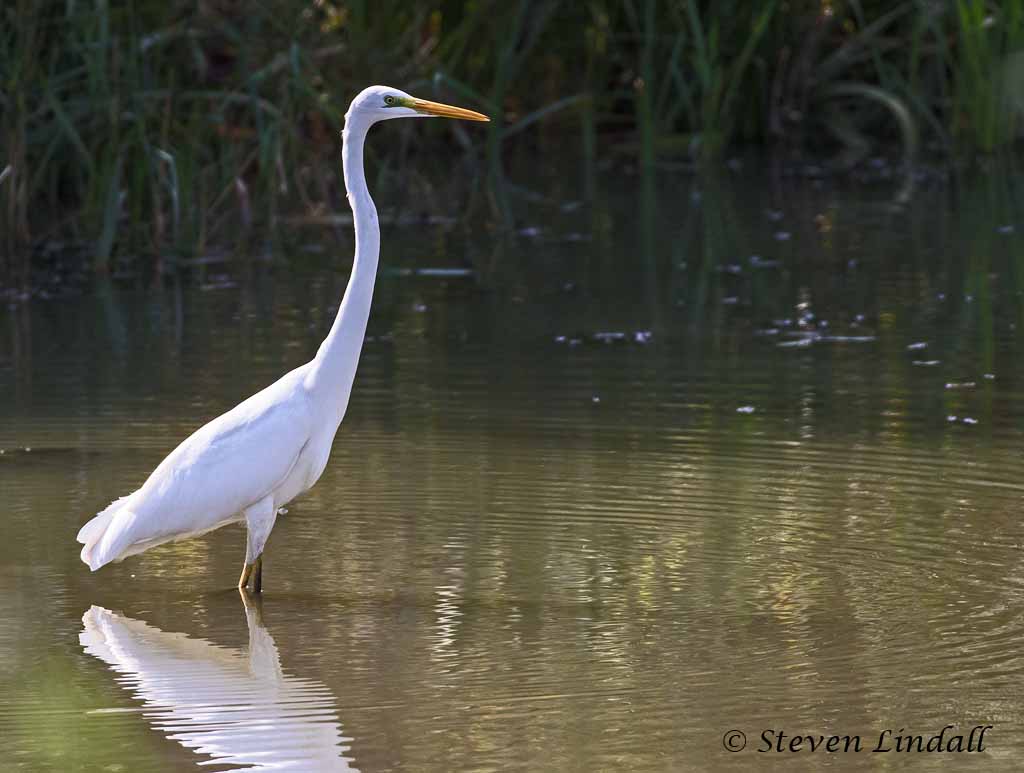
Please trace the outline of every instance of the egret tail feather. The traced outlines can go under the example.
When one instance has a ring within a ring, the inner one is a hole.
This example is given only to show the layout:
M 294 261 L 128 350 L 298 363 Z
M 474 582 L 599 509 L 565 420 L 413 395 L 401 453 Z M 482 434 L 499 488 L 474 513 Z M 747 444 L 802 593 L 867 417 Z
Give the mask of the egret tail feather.
M 88 565 L 91 571 L 96 571 L 104 565 L 121 557 L 126 541 L 125 526 L 135 520 L 133 514 L 125 509 L 124 502 L 128 497 L 123 497 L 113 503 L 80 528 L 77 538 L 83 545 L 80 555 L 82 561 Z M 128 518 L 117 518 L 123 514 Z
M 116 500 L 82 526 L 77 535 L 77 541 L 84 544 L 94 541 L 97 534 L 101 534 L 105 530 L 116 513 L 123 505 L 128 498 L 127 495 Z

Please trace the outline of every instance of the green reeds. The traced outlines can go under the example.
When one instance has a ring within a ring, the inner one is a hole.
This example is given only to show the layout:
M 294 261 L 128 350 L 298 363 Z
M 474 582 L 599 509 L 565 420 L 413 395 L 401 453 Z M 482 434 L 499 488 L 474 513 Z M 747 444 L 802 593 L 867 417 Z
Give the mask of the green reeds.
M 835 13 L 809 20 L 800 44 L 776 71 L 773 92 L 771 125 L 774 133 L 793 147 L 816 145 L 822 149 L 835 144 L 841 151 L 833 160 L 838 168 L 854 166 L 888 139 L 894 126 L 902 140 L 903 160 L 908 164 L 914 160 L 918 146 L 918 121 L 907 103 L 907 92 L 892 63 L 900 48 L 900 26 L 912 14 L 913 6 L 910 2 L 898 3 L 869 20 L 859 0 L 849 0 L 846 14 Z
M 94 267 L 106 271 L 115 255 L 148 254 L 158 258 L 165 249 L 189 251 L 209 238 L 227 238 L 207 231 L 210 222 L 226 227 L 248 215 L 237 198 L 228 195 L 244 177 L 266 194 L 287 184 L 284 178 L 302 164 L 312 167 L 304 125 L 315 115 L 324 126 L 340 127 L 340 116 L 317 68 L 341 49 L 300 47 L 295 37 L 305 30 L 284 30 L 268 10 L 234 18 L 201 10 L 175 21 L 170 11 L 152 2 L 32 3 L 21 1 L 5 9 L 0 38 L 0 65 L 3 85 L 0 118 L 7 183 L 1 188 L 4 248 L 8 254 L 44 239 L 72 236 L 92 242 Z M 50 217 L 32 217 L 35 208 L 44 207 Z M 53 221 L 53 211 L 64 211 L 70 218 Z M 304 159 L 292 168 L 284 158 Z M 234 218 L 222 216 L 235 204 Z
M 728 0 L 706 9 L 696 0 L 626 0 L 623 4 L 628 39 L 620 42 L 636 45 L 636 77 L 632 83 L 640 165 L 651 168 L 659 149 L 671 152 L 678 149 L 707 158 L 717 157 L 735 138 L 738 126 L 751 104 L 740 99 L 745 89 L 749 92 L 757 89 L 753 73 L 755 57 L 770 22 L 778 12 L 775 0 L 753 5 Z
M 872 153 L 898 146 L 909 161 L 925 146 L 965 155 L 1009 148 L 1022 136 L 1024 104 L 1024 0 L 904 0 L 895 4 L 868 0 L 742 2 L 738 0 L 598 0 L 572 4 L 555 0 L 441 0 L 432 3 L 266 0 L 248 5 L 209 3 L 168 6 L 155 0 L 10 0 L 0 7 L 0 241 L 5 273 L 46 240 L 87 244 L 96 270 L 168 266 L 176 257 L 236 243 L 236 234 L 273 236 L 284 214 L 321 213 L 345 206 L 337 160 L 337 134 L 349 97 L 368 83 L 382 82 L 466 103 L 493 116 L 486 133 L 436 124 L 369 151 L 385 174 L 400 164 L 413 144 L 451 142 L 484 156 L 497 210 L 507 216 L 504 160 L 511 142 L 541 147 L 547 135 L 562 131 L 579 138 L 584 190 L 594 191 L 597 165 L 621 147 L 646 170 L 672 154 L 714 159 L 742 143 L 781 144 L 790 150 L 830 155 L 849 167 Z
M 1013 138 L 1019 124 L 1019 94 L 1014 94 L 1013 85 L 1020 85 L 1020 70 L 1024 65 L 1024 0 L 1005 0 L 999 3 L 988 3 L 981 0 L 956 0 L 955 5 L 958 50 L 953 60 L 954 76 L 954 137 L 989 153 L 1004 145 Z
M 685 12 L 689 32 L 694 42 L 693 69 L 697 76 L 696 82 L 699 87 L 699 116 L 697 122 L 705 155 L 718 155 L 733 138 L 741 113 L 739 96 L 743 87 L 750 84 L 750 70 L 753 58 L 766 31 L 776 13 L 777 3 L 771 0 L 756 4 L 748 11 L 749 5 L 742 3 L 728 3 L 729 8 L 718 8 L 702 17 L 696 0 L 686 0 Z M 731 51 L 726 48 L 723 31 L 724 24 L 730 24 L 734 47 Z

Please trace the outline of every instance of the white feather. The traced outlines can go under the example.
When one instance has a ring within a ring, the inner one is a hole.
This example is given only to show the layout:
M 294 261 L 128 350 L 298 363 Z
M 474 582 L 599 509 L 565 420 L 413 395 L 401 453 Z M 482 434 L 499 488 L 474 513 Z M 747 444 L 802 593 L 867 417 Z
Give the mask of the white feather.
M 309 458 L 318 448 L 329 447 L 330 442 L 310 442 L 328 433 L 332 440 L 337 426 L 314 422 L 313 401 L 302 381 L 308 365 L 294 371 L 196 431 L 165 458 L 139 490 L 115 502 L 81 528 L 78 537 L 83 544 L 82 559 L 93 571 L 112 561 L 116 561 L 161 543 L 196 536 L 240 519 L 244 510 L 273 492 L 276 506 L 280 506 L 315 482 L 306 478 L 321 461 Z

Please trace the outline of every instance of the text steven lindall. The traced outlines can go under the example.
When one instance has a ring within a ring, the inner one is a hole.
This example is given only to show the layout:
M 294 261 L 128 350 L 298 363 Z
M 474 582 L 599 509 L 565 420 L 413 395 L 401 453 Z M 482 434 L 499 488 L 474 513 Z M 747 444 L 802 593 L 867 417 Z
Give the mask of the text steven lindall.
M 780 729 L 766 729 L 761 732 L 757 751 L 764 753 L 798 753 L 803 752 L 854 753 L 864 752 L 879 753 L 946 753 L 983 752 L 986 731 L 993 729 L 993 725 L 978 725 L 971 728 L 969 733 L 957 732 L 957 727 L 950 723 L 934 734 L 921 734 L 907 733 L 904 728 L 881 730 L 876 736 L 846 735 L 797 735 L 788 733 Z

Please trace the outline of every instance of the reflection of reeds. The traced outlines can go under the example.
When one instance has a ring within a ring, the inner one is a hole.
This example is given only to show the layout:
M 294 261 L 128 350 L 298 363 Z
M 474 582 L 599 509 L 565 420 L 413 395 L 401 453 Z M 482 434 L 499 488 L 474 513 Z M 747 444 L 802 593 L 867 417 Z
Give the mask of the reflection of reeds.
M 885 196 L 864 198 L 837 187 L 790 180 L 779 181 L 773 196 L 764 195 L 763 181 L 705 170 L 693 178 L 693 198 L 673 219 L 662 214 L 637 241 L 656 250 L 656 259 L 636 264 L 638 272 L 673 271 L 667 293 L 691 325 L 717 337 L 725 334 L 727 325 L 757 326 L 770 332 L 761 340 L 783 342 L 803 337 L 808 345 L 820 336 L 872 337 L 895 328 L 933 343 L 917 360 L 972 358 L 968 381 L 997 370 L 997 344 L 1024 322 L 1024 198 L 1013 163 L 1005 174 L 967 175 L 950 188 L 925 191 L 906 206 L 891 207 Z M 894 349 L 906 360 L 905 340 Z M 802 320 L 799 305 L 815 315 Z
M 275 224 L 296 211 L 319 215 L 344 205 L 335 155 L 346 98 L 367 83 L 382 80 L 478 106 L 495 118 L 479 141 L 459 127 L 417 129 L 418 143 L 453 137 L 466 149 L 482 144 L 496 209 L 506 220 L 510 209 L 501 185 L 509 144 L 533 137 L 541 125 L 580 126 L 585 189 L 593 195 L 601 143 L 624 145 L 648 169 L 662 156 L 681 153 L 713 158 L 742 141 L 771 142 L 835 153 L 842 166 L 852 166 L 897 137 L 908 160 L 924 141 L 953 150 L 994 152 L 1016 140 L 1024 107 L 1024 0 L 879 3 L 855 0 L 827 4 L 688 0 L 593 0 L 583 3 L 531 0 L 424 4 L 278 0 L 245 8 L 212 2 L 184 11 L 148 0 L 114 4 L 13 1 L 0 10 L 0 247 L 5 275 L 17 274 L 11 257 L 48 238 L 88 242 L 96 269 L 112 270 L 129 255 L 150 255 L 158 272 L 169 254 L 196 253 Z M 398 142 L 369 151 L 388 174 L 407 156 L 409 128 Z

